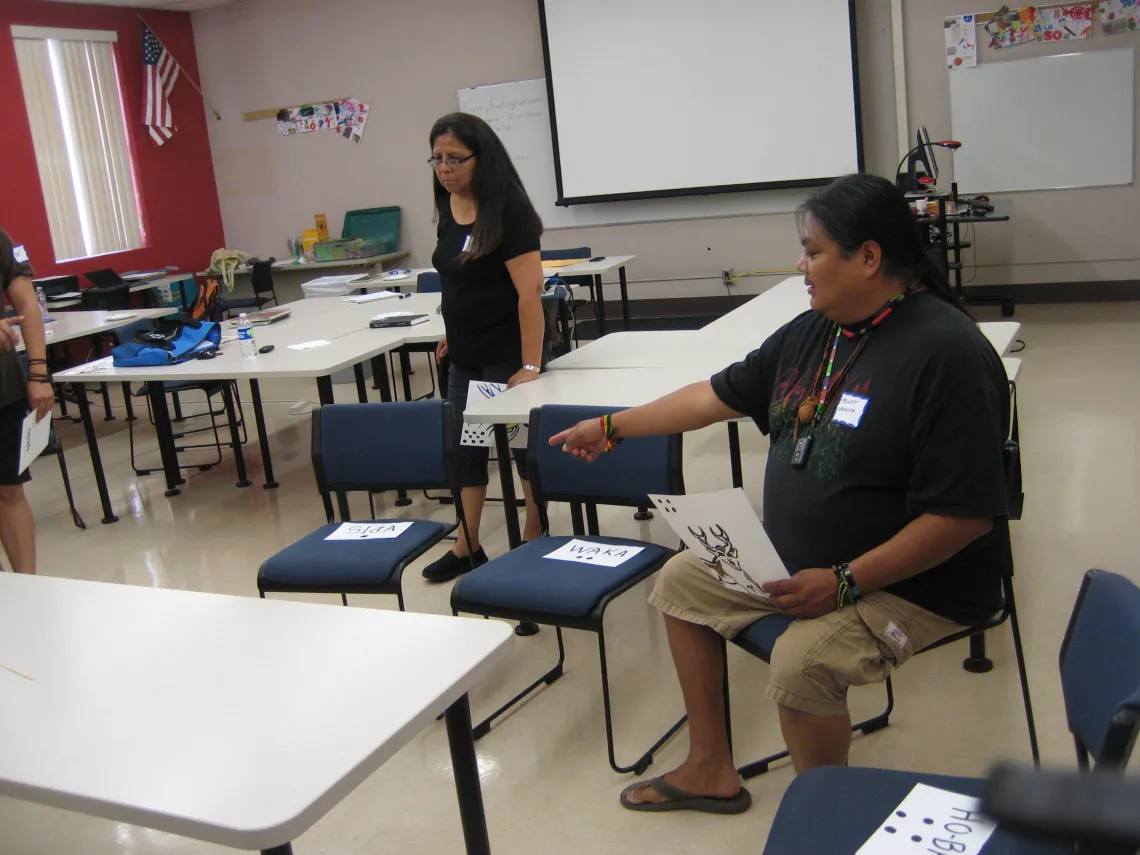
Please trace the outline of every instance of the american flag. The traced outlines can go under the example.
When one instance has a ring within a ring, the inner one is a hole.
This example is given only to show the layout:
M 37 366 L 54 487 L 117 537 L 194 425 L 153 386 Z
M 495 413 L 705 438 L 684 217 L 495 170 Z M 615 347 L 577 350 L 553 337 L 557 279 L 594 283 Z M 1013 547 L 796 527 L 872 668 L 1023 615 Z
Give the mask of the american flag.
M 155 144 L 161 146 L 173 136 L 173 121 L 169 96 L 179 76 L 180 67 L 147 25 L 143 24 L 144 97 L 144 121 Z

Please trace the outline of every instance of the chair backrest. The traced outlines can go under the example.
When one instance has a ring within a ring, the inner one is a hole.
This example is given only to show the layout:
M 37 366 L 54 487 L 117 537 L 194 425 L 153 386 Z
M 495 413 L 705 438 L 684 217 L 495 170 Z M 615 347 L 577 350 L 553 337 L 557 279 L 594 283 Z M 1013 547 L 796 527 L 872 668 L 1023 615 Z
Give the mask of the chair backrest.
M 588 259 L 592 257 L 592 251 L 588 246 L 568 249 L 552 249 L 542 250 L 540 253 L 541 260 L 547 261 L 575 259 Z
M 95 287 L 86 289 L 81 292 L 82 309 L 89 311 L 101 310 L 108 311 L 125 309 L 129 307 L 130 295 L 128 283 L 105 287 Z
M 218 301 L 221 289 L 217 276 L 208 276 L 194 275 L 196 291 L 193 301 L 188 304 L 187 314 L 194 320 L 205 321 L 218 321 Z
M 117 344 L 121 344 L 135 341 L 137 332 L 153 329 L 154 323 L 150 318 L 143 318 L 112 330 Z
M 425 271 L 418 274 L 417 281 L 417 291 L 420 293 L 434 293 L 442 291 L 441 279 L 439 273 L 435 271 Z
M 618 412 L 621 408 L 548 405 L 531 411 L 528 457 L 528 473 L 536 500 L 574 502 L 638 507 L 649 505 L 648 494 L 683 494 L 682 459 L 682 438 L 680 434 L 627 439 L 611 452 L 600 456 L 596 462 L 588 464 L 548 444 L 550 437 L 584 420 L 600 418 L 604 414 Z
M 83 276 L 96 288 L 106 288 L 118 285 L 123 284 L 124 280 L 112 269 L 108 268 L 102 268 L 83 273 Z
M 59 294 L 76 292 L 80 290 L 79 277 L 74 275 L 63 275 L 33 280 L 34 285 L 42 289 L 46 298 L 50 300 Z
M 251 271 L 251 284 L 253 291 L 257 294 L 269 294 L 275 296 L 275 291 L 272 273 L 272 265 L 274 258 L 266 261 L 259 260 L 252 262 Z
M 1069 726 L 1080 747 L 1094 754 L 1098 767 L 1122 767 L 1126 765 L 1140 726 L 1140 588 L 1123 576 L 1099 570 L 1090 570 L 1084 576 L 1060 652 L 1060 672 Z
M 412 490 L 453 488 L 450 466 L 451 434 L 448 404 L 441 400 L 405 402 L 327 405 L 313 412 L 312 419 L 312 460 L 320 493 L 363 491 L 378 492 L 400 488 Z

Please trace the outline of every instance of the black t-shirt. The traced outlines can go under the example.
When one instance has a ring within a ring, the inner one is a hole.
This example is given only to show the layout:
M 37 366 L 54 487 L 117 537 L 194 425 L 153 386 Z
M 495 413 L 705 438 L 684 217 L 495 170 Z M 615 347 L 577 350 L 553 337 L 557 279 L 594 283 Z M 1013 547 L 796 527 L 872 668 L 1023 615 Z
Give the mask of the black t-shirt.
M 503 211 L 503 238 L 499 247 L 489 255 L 461 263 L 459 257 L 470 237 L 473 225 L 456 224 L 448 206 L 439 212 L 438 240 L 432 261 L 441 278 L 442 304 L 449 354 L 453 362 L 466 368 L 477 369 L 500 363 L 522 364 L 522 347 L 518 308 L 518 294 L 505 263 L 524 254 L 540 250 L 541 230 L 532 222 L 521 199 L 508 198 Z
M 792 570 L 830 566 L 851 561 L 887 541 L 921 514 L 999 518 L 993 529 L 942 564 L 885 589 L 932 612 L 961 623 L 974 623 L 993 615 L 1001 606 L 1000 580 L 1004 555 L 1006 496 L 1002 451 L 1009 424 L 1009 386 L 998 354 L 969 317 L 933 295 L 919 292 L 904 299 L 870 335 L 865 347 L 840 384 L 829 392 L 828 410 L 814 429 L 812 447 L 805 468 L 791 466 L 795 422 L 800 402 L 812 393 L 812 382 L 835 333 L 835 324 L 816 312 L 806 312 L 773 334 L 760 348 L 712 378 L 714 392 L 729 407 L 752 418 L 770 440 L 764 487 L 764 525 L 777 551 Z M 840 371 L 858 340 L 841 337 L 834 370 Z
M 14 280 L 21 276 L 34 277 L 34 272 L 23 246 L 14 246 L 7 232 L 0 227 L 0 284 L 5 294 Z M 26 381 L 15 350 L 9 350 L 0 355 L 0 408 L 7 406 L 26 397 Z

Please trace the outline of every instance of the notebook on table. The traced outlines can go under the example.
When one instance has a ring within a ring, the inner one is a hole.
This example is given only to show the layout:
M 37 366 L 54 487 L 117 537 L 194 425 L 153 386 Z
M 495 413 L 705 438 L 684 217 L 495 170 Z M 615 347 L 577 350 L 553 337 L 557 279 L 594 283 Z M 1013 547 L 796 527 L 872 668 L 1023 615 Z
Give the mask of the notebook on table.
M 250 321 L 253 326 L 266 326 L 288 318 L 291 314 L 291 310 L 286 308 L 274 308 L 252 313 L 246 314 L 246 319 Z M 237 326 L 239 318 L 231 318 L 228 322 L 230 326 Z
M 428 322 L 429 315 L 407 312 L 390 312 L 376 315 L 370 322 L 370 328 L 406 327 Z

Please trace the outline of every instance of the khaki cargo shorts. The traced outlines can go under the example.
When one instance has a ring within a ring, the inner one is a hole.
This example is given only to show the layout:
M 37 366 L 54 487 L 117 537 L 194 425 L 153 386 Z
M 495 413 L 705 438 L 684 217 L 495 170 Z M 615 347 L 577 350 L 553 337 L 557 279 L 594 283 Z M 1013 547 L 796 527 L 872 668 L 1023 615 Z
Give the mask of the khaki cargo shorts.
M 847 687 L 882 681 L 919 650 L 964 627 L 887 592 L 869 592 L 855 604 L 817 618 L 796 620 L 775 643 L 771 658 L 767 697 L 790 708 L 817 715 L 844 715 L 847 711 Z M 733 591 L 714 578 L 692 551 L 684 550 L 669 561 L 659 573 L 649 602 L 668 616 L 709 627 L 728 640 L 754 622 L 779 610 L 764 600 Z

